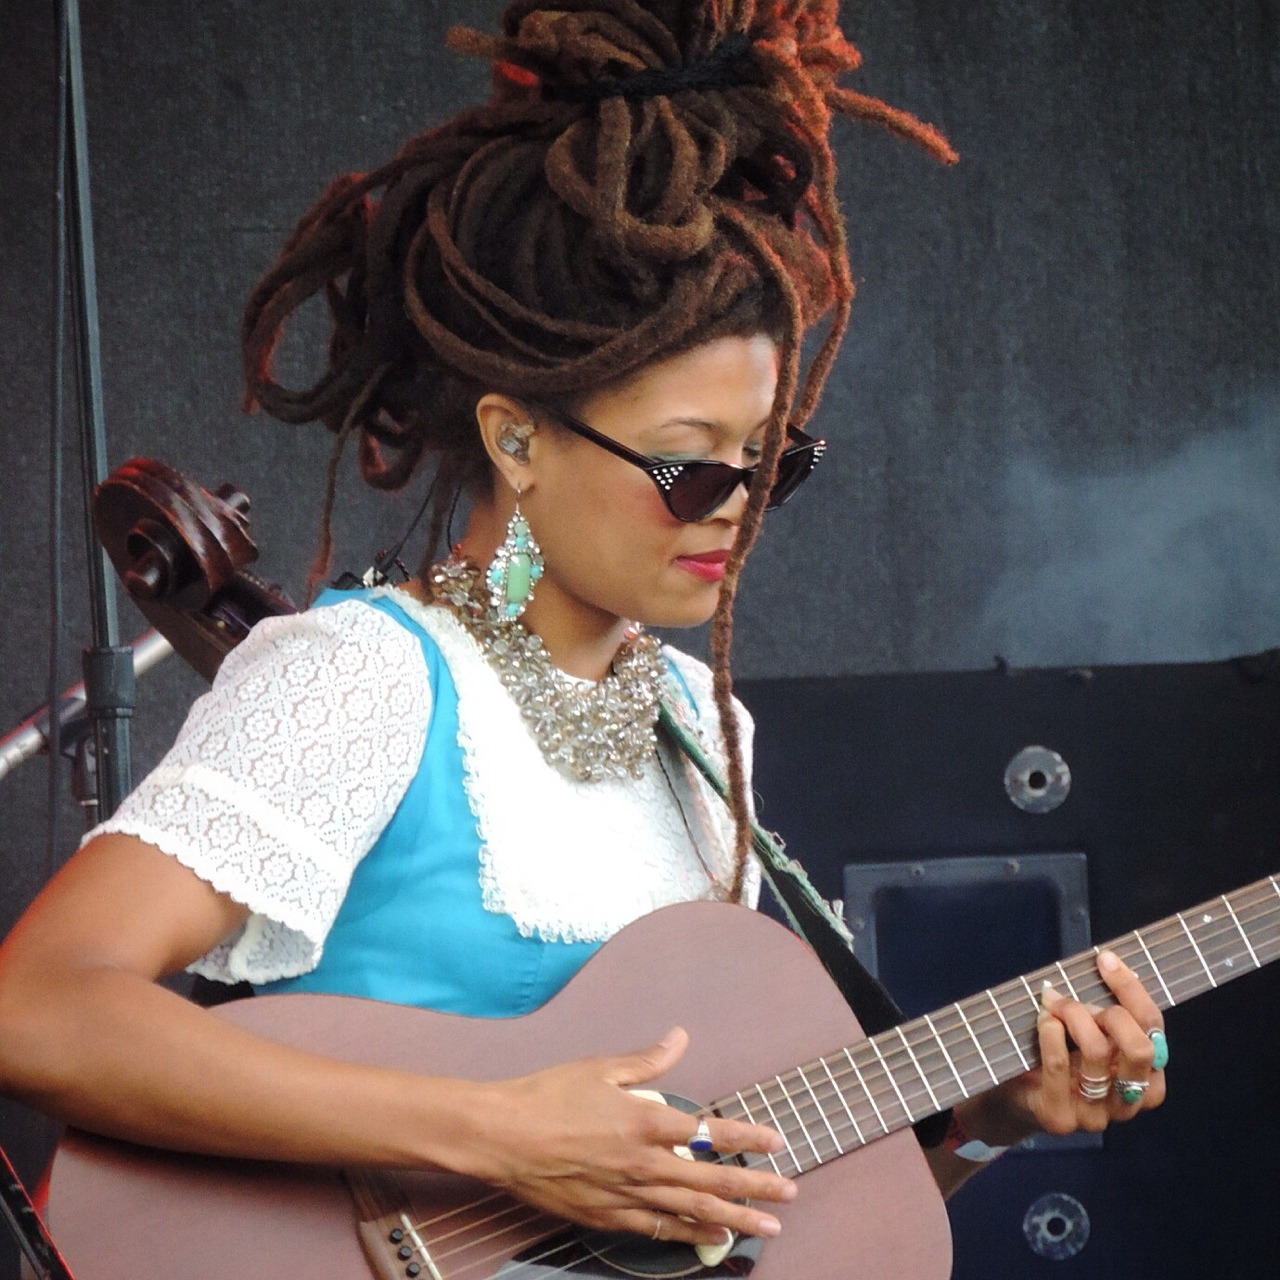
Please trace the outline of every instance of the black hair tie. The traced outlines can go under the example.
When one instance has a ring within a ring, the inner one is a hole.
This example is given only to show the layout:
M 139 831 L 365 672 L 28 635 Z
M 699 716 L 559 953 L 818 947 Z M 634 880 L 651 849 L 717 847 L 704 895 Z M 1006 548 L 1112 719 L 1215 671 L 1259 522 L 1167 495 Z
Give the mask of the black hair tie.
M 705 57 L 680 68 L 653 68 L 619 77 L 603 79 L 583 84 L 544 84 L 543 93 L 547 98 L 579 103 L 588 103 L 619 96 L 640 98 L 671 95 L 686 90 L 727 88 L 758 82 L 758 72 L 750 60 L 752 42 L 745 33 L 736 32 L 724 39 Z

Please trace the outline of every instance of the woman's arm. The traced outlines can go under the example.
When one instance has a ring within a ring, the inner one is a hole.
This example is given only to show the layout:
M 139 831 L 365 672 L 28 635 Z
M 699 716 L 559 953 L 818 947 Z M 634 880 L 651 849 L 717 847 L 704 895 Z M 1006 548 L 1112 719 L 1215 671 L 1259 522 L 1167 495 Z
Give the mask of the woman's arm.
M 652 1234 L 661 1219 L 664 1238 L 716 1243 L 723 1227 L 752 1234 L 773 1234 L 777 1220 L 734 1200 L 782 1201 L 793 1197 L 795 1185 L 770 1173 L 680 1160 L 671 1150 L 688 1139 L 689 1119 L 671 1108 L 636 1099 L 626 1090 L 667 1070 L 685 1049 L 682 1031 L 634 1055 L 577 1061 L 515 1080 L 480 1084 L 335 1061 L 261 1039 L 191 1004 L 154 981 L 187 965 L 241 925 L 247 911 L 160 850 L 129 835 L 107 834 L 90 841 L 49 884 L 0 948 L 0 1090 L 92 1130 L 154 1145 L 208 1153 L 339 1164 L 446 1168 L 504 1186 L 542 1209 L 590 1225 Z M 712 1136 L 721 1152 L 779 1150 L 782 1141 L 768 1129 L 712 1118 Z

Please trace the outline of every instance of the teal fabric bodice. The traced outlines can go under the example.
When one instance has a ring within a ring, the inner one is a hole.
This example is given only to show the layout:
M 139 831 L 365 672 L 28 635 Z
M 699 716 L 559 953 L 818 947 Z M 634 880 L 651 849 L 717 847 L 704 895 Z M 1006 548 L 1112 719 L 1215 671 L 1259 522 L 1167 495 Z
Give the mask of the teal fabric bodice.
M 408 614 L 387 596 L 368 596 L 368 606 L 382 610 L 419 638 L 432 692 L 432 707 L 421 763 L 395 813 L 368 854 L 358 864 L 317 966 L 307 974 L 257 986 L 258 992 L 324 992 L 362 996 L 475 1016 L 514 1016 L 536 1009 L 559 990 L 601 944 L 594 942 L 569 942 L 522 935 L 509 915 L 484 909 L 479 874 L 480 836 L 465 792 L 463 755 L 458 740 L 458 699 L 451 673 L 432 637 Z M 317 600 L 317 608 L 353 598 L 350 592 L 325 591 Z

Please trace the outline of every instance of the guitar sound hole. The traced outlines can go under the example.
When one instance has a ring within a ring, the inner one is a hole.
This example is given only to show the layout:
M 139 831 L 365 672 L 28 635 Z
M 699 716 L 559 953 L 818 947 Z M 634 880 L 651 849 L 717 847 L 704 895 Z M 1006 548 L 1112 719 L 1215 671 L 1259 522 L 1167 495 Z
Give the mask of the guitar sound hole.
M 622 1275 L 650 1280 L 676 1280 L 681 1277 L 694 1277 L 698 1280 L 725 1280 L 749 1276 L 759 1258 L 763 1242 L 759 1237 L 740 1237 L 726 1257 L 714 1267 L 705 1267 L 691 1245 L 651 1240 L 631 1234 L 571 1230 L 542 1241 L 510 1259 L 497 1274 L 494 1280 L 539 1280 L 565 1274 L 599 1280 L 618 1280 Z

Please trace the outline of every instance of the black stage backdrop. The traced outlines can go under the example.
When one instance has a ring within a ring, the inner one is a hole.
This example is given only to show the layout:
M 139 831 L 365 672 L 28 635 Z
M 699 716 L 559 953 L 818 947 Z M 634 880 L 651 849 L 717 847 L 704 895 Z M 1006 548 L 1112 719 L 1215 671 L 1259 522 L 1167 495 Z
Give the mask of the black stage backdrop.
M 872 129 L 838 125 L 842 190 L 860 290 L 854 323 L 817 422 L 834 447 L 806 496 L 778 516 L 755 557 L 739 610 L 738 672 L 759 678 L 982 669 L 998 654 L 1017 667 L 1204 661 L 1280 643 L 1280 345 L 1279 4 L 1274 0 L 1140 0 L 1126 5 L 878 0 L 845 9 L 845 27 L 867 54 L 858 85 L 941 125 L 964 157 L 951 171 Z M 441 49 L 450 22 L 494 23 L 497 3 L 138 0 L 85 6 L 84 35 L 111 463 L 139 453 L 167 458 L 212 487 L 232 479 L 252 495 L 265 572 L 297 591 L 311 556 L 327 437 L 240 415 L 236 334 L 241 300 L 296 218 L 334 173 L 377 164 L 411 131 L 484 94 L 485 68 Z M 54 105 L 51 4 L 10 0 L 0 7 L 0 301 L 0 534 L 7 614 L 0 640 L 0 723 L 9 724 L 43 698 L 47 559 L 44 488 L 48 465 L 50 196 Z M 0 930 L 5 930 L 73 841 L 74 811 L 63 805 L 64 834 L 51 861 L 42 853 L 46 811 L 39 765 L 0 782 Z M 358 566 L 406 520 L 414 499 L 367 496 L 347 473 L 337 521 L 339 560 Z M 138 770 L 154 763 L 200 685 L 172 663 L 145 685 L 135 741 Z M 78 512 L 69 499 L 64 684 L 87 634 Z M 0 1103 L 0 1138 L 30 1176 L 48 1135 L 26 1111 Z

